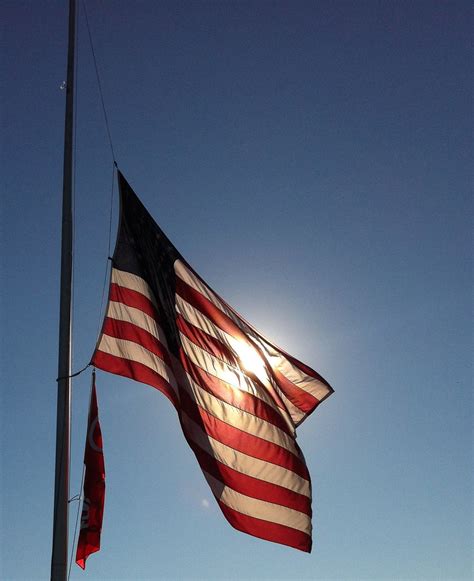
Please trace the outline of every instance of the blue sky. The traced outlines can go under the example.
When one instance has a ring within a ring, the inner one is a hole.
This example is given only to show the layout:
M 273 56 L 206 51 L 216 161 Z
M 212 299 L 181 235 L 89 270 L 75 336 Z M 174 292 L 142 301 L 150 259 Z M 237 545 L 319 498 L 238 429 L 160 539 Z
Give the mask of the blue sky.
M 208 283 L 262 332 L 325 376 L 337 390 L 299 430 L 299 440 L 314 480 L 314 553 L 308 555 L 247 536 L 232 529 L 218 511 L 167 400 L 151 388 L 99 372 L 97 381 L 107 475 L 107 494 L 102 551 L 89 559 L 85 573 L 74 564 L 71 579 L 468 579 L 472 568 L 472 438 L 471 173 L 471 8 L 468 2 L 137 2 L 87 2 L 117 160 L 128 180 L 175 245 Z M 0 576 L 4 579 L 45 579 L 49 575 L 53 494 L 64 92 L 58 88 L 65 77 L 67 2 L 6 1 L 3 5 L 2 172 L 1 523 Z M 88 362 L 96 341 L 106 260 L 112 166 L 82 11 L 79 24 L 74 322 L 74 370 Z M 71 497 L 79 491 L 90 375 L 86 372 L 74 382 Z M 115 197 L 113 238 L 118 211 Z

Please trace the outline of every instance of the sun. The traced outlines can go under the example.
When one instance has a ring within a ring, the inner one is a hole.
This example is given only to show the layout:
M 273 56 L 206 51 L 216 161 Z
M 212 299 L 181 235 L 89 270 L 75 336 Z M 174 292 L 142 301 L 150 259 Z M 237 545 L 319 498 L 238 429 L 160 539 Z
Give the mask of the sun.
M 266 376 L 266 371 L 265 364 L 260 354 L 254 346 L 244 342 L 239 341 L 235 344 L 234 348 L 242 368 L 246 371 L 251 373 L 260 378 Z

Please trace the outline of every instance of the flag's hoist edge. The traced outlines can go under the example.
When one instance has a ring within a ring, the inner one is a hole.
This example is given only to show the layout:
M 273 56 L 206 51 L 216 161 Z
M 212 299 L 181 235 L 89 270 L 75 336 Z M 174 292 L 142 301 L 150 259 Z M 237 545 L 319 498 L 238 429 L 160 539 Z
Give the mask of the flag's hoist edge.
M 102 330 L 92 362 L 96 367 L 155 387 L 168 397 L 176 409 L 183 432 L 225 517 L 235 528 L 251 535 L 309 552 L 311 548 L 311 481 L 302 452 L 296 442 L 295 428 L 334 390 L 320 375 L 267 340 L 210 288 L 186 262 L 151 217 L 119 171 L 121 201 L 120 224 L 113 260 L 108 305 Z

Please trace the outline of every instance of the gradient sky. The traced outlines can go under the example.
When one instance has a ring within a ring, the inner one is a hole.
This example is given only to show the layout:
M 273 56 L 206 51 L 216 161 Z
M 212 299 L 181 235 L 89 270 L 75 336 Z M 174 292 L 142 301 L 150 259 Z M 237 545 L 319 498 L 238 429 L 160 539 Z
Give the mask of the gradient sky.
M 236 532 L 223 518 L 182 435 L 172 405 L 152 388 L 99 371 L 97 381 L 107 475 L 107 495 L 101 552 L 90 557 L 85 573 L 74 564 L 71 579 L 468 579 L 472 568 L 471 221 L 471 3 L 455 1 L 184 2 L 88 0 L 89 15 L 117 159 L 133 188 L 180 251 L 213 288 L 268 337 L 327 377 L 336 391 L 299 430 L 299 440 L 314 480 L 314 549 L 309 555 Z M 1 519 L 0 578 L 7 579 L 49 579 L 55 446 L 60 211 L 64 101 L 67 1 L 3 0 L 2 172 Z M 112 162 L 81 8 L 79 25 L 74 332 L 74 371 L 89 362 L 98 331 L 107 249 Z M 74 381 L 71 497 L 79 492 L 90 378 L 88 371 Z M 113 240 L 118 207 L 115 197 L 113 219 Z

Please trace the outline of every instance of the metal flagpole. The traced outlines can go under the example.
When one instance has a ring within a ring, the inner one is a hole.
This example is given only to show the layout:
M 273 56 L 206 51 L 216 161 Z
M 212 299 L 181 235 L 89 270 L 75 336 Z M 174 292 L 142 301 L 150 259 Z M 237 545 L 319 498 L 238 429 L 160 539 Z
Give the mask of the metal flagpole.
M 76 0 L 69 0 L 68 50 L 67 65 L 63 181 L 61 264 L 59 340 L 57 413 L 55 480 L 53 536 L 51 568 L 51 581 L 66 581 L 68 560 L 68 506 L 69 484 L 70 440 L 71 365 L 71 318 L 73 230 L 72 213 L 73 142 L 74 77 L 75 55 Z

